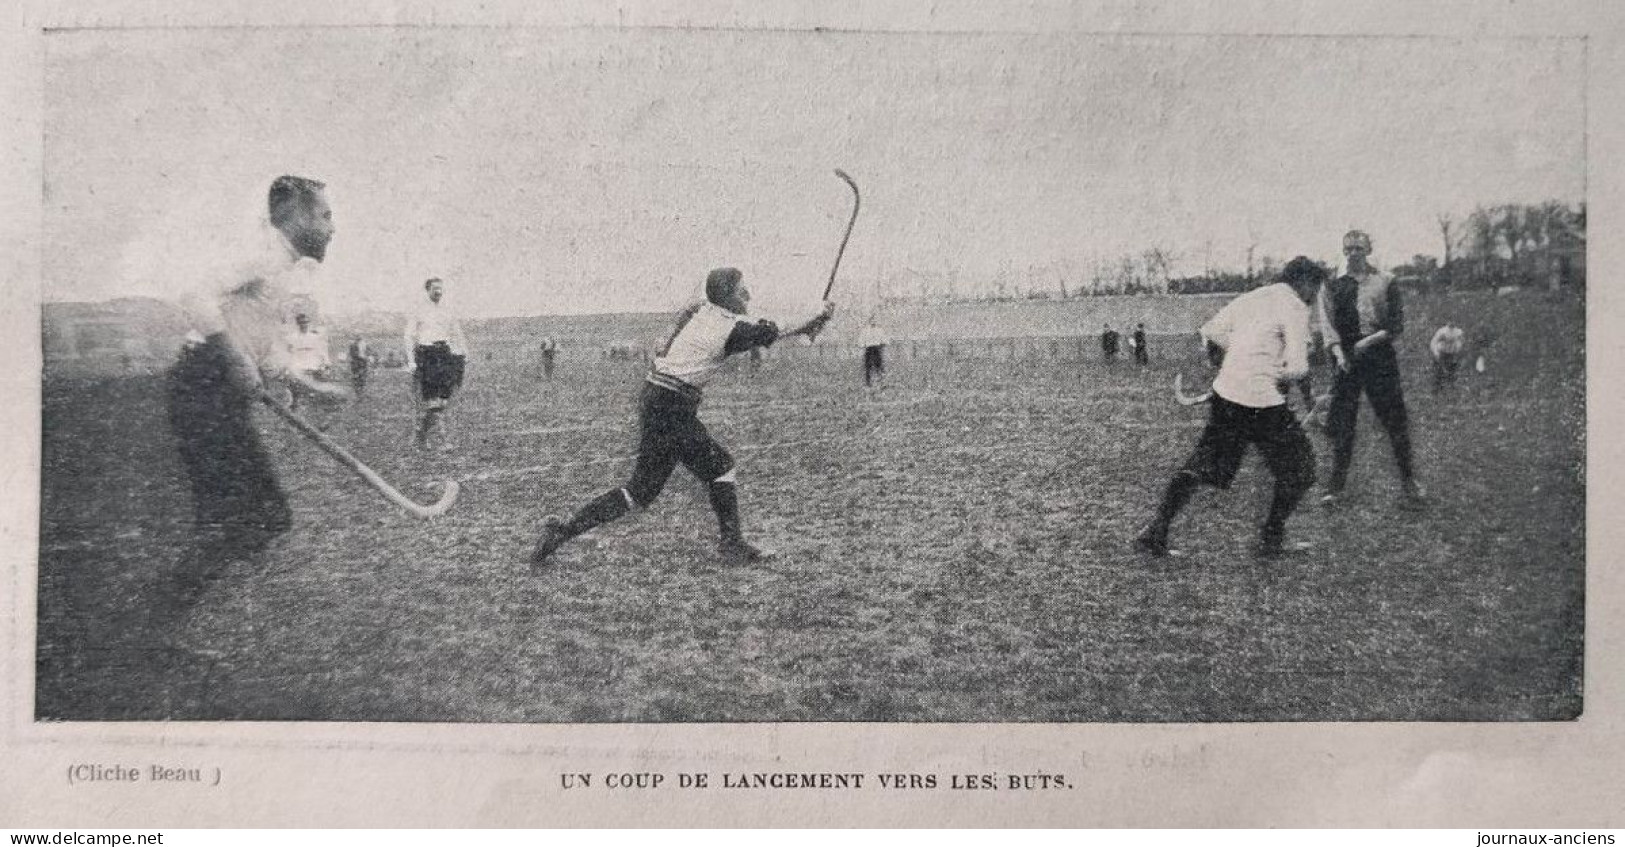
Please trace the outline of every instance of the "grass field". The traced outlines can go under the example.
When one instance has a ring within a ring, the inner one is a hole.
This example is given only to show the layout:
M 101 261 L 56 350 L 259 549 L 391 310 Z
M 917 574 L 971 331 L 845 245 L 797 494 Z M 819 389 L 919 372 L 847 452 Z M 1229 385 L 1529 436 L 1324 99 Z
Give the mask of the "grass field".
M 152 577 L 177 556 L 189 510 L 151 379 L 46 382 L 36 712 L 44 720 L 731 721 L 1178 721 L 1567 719 L 1580 713 L 1584 598 L 1584 316 L 1578 294 L 1413 299 L 1404 360 L 1421 472 L 1436 501 L 1424 515 L 1400 511 L 1388 446 L 1366 410 L 1349 508 L 1330 514 L 1306 505 L 1289 531 L 1318 545 L 1309 557 L 1262 563 L 1247 554 L 1267 493 L 1267 475 L 1253 458 L 1228 496 L 1200 495 L 1174 529 L 1186 558 L 1156 561 L 1131 554 L 1127 543 L 1199 432 L 1204 412 L 1170 402 L 1170 374 L 1197 362 L 1165 353 L 1148 368 L 1050 359 L 895 359 L 886 391 L 865 393 L 856 360 L 788 354 L 722 377 L 700 414 L 739 458 L 746 531 L 781 555 L 769 565 L 727 569 L 713 559 L 714 522 L 700 488 L 680 472 L 655 507 L 565 547 L 548 573 L 532 578 L 523 561 L 542 514 L 567 511 L 623 478 L 633 444 L 637 365 L 569 360 L 553 384 L 514 361 L 475 362 L 455 416 L 459 449 L 425 458 L 409 449 L 411 409 L 404 375 L 380 373 L 368 398 L 331 416 L 330 434 L 422 499 L 435 478 L 463 480 L 463 499 L 450 515 L 428 523 L 402 516 L 310 446 L 266 417 L 298 523 L 257 572 L 237 571 L 215 586 L 188 622 L 146 620 Z M 1493 342 L 1490 371 L 1437 398 L 1428 391 L 1424 332 L 1446 313 Z M 157 651 L 152 633 L 180 625 L 190 652 Z

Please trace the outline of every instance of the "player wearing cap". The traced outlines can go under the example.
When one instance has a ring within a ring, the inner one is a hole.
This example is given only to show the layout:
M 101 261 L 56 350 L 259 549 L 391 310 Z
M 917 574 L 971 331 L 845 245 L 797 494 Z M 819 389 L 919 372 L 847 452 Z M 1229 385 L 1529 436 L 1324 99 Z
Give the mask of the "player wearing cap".
M 697 416 L 704 386 L 716 375 L 729 355 L 769 346 L 784 337 L 816 334 L 832 317 L 834 306 L 827 301 L 819 314 L 794 329 L 782 332 L 773 322 L 745 318 L 750 295 L 739 270 L 720 267 L 707 275 L 704 301 L 681 312 L 670 336 L 654 359 L 640 398 L 640 440 L 638 456 L 629 481 L 624 486 L 609 490 L 579 509 L 567 522 L 549 515 L 530 558 L 533 573 L 540 570 L 563 543 L 596 527 L 653 504 L 679 462 L 708 486 L 709 498 L 719 524 L 722 560 L 735 564 L 764 560 L 768 556 L 744 539 L 738 510 L 734 459 L 708 432 Z
M 1136 549 L 1154 556 L 1169 555 L 1169 530 L 1174 519 L 1202 484 L 1226 490 L 1234 479 L 1249 444 L 1257 446 L 1274 478 L 1274 491 L 1267 516 L 1261 528 L 1258 553 L 1269 557 L 1283 552 L 1285 523 L 1315 479 L 1315 457 L 1307 438 L 1287 404 L 1286 390 L 1308 372 L 1309 306 L 1327 273 L 1321 266 L 1300 255 L 1287 264 L 1277 282 L 1240 295 L 1200 329 L 1212 362 L 1220 364 L 1210 401 L 1209 420 L 1192 454 L 1170 480 L 1154 517 L 1135 539 Z
M 1336 363 L 1326 427 L 1333 444 L 1332 472 L 1321 504 L 1336 507 L 1343 495 L 1354 451 L 1360 395 L 1368 397 L 1379 422 L 1389 437 L 1401 480 L 1403 504 L 1416 507 L 1425 503 L 1425 493 L 1415 478 L 1408 417 L 1394 343 L 1404 328 L 1402 297 L 1391 276 L 1370 266 L 1371 238 L 1365 233 L 1356 229 L 1344 235 L 1343 248 L 1346 259 L 1344 273 L 1323 286 L 1316 301 L 1325 343 Z

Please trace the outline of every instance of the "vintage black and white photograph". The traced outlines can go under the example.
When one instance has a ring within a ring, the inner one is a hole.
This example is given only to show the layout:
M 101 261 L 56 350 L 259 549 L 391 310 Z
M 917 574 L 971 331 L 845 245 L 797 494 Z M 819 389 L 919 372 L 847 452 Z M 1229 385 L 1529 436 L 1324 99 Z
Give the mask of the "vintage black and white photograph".
M 38 722 L 287 721 L 583 724 L 732 722 L 1033 723 L 1572 721 L 1585 711 L 1587 48 L 1583 38 L 685 28 L 359 27 L 56 28 L 43 35 L 40 508 L 33 717 Z

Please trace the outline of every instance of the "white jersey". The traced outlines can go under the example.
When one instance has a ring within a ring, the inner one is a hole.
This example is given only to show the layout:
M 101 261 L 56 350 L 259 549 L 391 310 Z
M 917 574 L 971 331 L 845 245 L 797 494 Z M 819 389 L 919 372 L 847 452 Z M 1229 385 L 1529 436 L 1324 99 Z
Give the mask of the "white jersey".
M 1431 352 L 1436 359 L 1446 355 L 1454 356 L 1458 355 L 1463 351 L 1465 343 L 1465 331 L 1457 327 L 1446 325 L 1439 328 L 1434 335 L 1430 343 Z
M 295 295 L 303 295 L 319 314 L 320 306 L 319 290 L 314 284 L 319 263 L 312 258 L 301 257 L 283 235 L 267 222 L 260 227 L 257 244 L 244 251 L 244 260 L 182 292 L 176 300 L 188 323 L 187 343 L 201 343 L 207 336 L 229 331 L 240 349 L 269 377 L 290 368 L 285 332 L 286 312 Z
M 318 372 L 331 365 L 331 360 L 327 335 L 322 330 L 314 328 L 308 331 L 302 331 L 296 328 L 287 335 L 288 359 L 288 367 L 292 370 L 308 373 Z
M 778 338 L 778 329 L 769 321 L 755 321 L 708 302 L 691 307 L 681 315 L 672 334 L 654 359 L 649 381 L 674 390 L 703 388 L 721 368 L 729 354 L 771 344 Z
M 468 345 L 458 313 L 442 299 L 438 302 L 425 299 L 409 317 L 404 333 L 406 344 L 409 351 L 418 346 L 430 346 L 442 342 L 446 343 L 454 355 L 467 356 Z
M 1308 371 L 1309 309 L 1285 283 L 1276 283 L 1245 293 L 1229 303 L 1201 329 L 1202 337 L 1225 350 L 1223 363 L 1213 386 L 1215 393 L 1236 404 L 1254 408 L 1266 408 L 1286 403 L 1278 383 L 1302 378 Z

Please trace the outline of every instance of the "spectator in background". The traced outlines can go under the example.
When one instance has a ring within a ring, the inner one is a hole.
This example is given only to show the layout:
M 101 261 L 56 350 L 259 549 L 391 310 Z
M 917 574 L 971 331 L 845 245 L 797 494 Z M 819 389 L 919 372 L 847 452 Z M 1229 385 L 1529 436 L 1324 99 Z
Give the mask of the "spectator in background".
M 557 344 L 554 338 L 544 336 L 541 340 L 541 347 L 540 351 L 542 359 L 544 374 L 544 378 L 550 381 L 554 374 Z
M 884 380 L 884 349 L 889 342 L 887 335 L 880 326 L 877 317 L 872 316 L 859 334 L 859 343 L 864 349 L 863 365 L 865 386 L 868 387 Z
M 353 391 L 358 398 L 363 394 L 368 378 L 372 361 L 372 355 L 366 341 L 358 335 L 352 342 L 348 350 L 348 357 Z
M 1130 344 L 1136 364 L 1145 366 L 1149 361 L 1149 357 L 1145 327 L 1143 323 L 1137 323 L 1130 340 Z
M 1104 324 L 1100 339 L 1103 358 L 1108 363 L 1114 363 L 1120 351 L 1120 334 L 1108 323 Z

